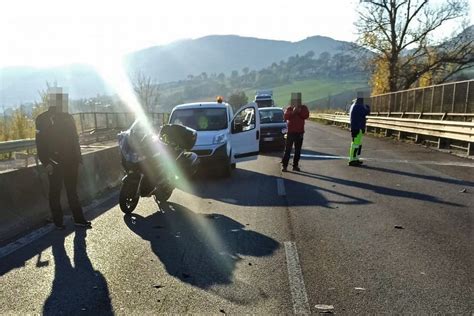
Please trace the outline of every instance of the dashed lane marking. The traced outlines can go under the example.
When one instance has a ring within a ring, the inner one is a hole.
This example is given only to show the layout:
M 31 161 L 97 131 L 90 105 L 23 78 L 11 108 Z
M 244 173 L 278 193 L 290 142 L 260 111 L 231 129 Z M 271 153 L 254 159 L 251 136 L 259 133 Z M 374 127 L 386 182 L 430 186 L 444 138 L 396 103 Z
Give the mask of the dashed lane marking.
M 299 258 L 296 245 L 294 242 L 288 241 L 284 242 L 286 257 L 288 273 L 289 283 L 292 297 L 294 313 L 298 315 L 310 315 L 310 309 L 304 281 L 300 265 Z

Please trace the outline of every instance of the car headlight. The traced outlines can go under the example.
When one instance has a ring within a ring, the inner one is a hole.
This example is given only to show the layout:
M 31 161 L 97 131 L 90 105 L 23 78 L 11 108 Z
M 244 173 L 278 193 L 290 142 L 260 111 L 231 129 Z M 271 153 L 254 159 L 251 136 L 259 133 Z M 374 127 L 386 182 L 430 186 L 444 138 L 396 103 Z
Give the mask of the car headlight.
M 226 142 L 227 140 L 227 134 L 223 133 L 223 134 L 216 135 L 213 140 L 213 144 L 221 144 Z
M 282 134 L 287 134 L 288 130 L 287 128 L 283 128 L 281 131 Z

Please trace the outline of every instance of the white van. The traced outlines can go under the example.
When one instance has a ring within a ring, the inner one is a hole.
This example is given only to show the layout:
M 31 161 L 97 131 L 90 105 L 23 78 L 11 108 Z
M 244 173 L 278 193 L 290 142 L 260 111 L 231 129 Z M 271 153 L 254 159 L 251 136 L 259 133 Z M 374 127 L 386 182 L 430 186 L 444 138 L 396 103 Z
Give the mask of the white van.
M 201 103 L 192 103 L 179 105 L 173 108 L 169 121 L 170 124 L 180 124 L 197 130 L 197 140 L 195 145 L 192 149 L 200 158 L 202 168 L 218 169 L 218 172 L 225 176 L 230 176 L 232 169 L 234 169 L 237 163 L 257 159 L 259 151 L 260 129 L 260 121 L 258 107 L 254 102 L 240 108 L 234 116 L 232 108 L 228 103 L 208 102 Z

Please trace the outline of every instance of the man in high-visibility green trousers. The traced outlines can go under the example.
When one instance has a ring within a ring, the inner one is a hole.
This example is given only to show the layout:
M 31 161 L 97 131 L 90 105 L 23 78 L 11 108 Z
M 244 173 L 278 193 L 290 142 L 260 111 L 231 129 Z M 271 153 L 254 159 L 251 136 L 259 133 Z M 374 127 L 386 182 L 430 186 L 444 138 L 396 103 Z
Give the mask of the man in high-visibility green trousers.
M 364 104 L 364 101 L 362 97 L 358 97 L 351 106 L 350 111 L 350 117 L 351 131 L 352 141 L 349 154 L 349 166 L 357 166 L 362 164 L 362 161 L 357 157 L 361 155 L 362 143 L 362 138 L 366 128 L 366 116 L 370 114 L 370 107 Z

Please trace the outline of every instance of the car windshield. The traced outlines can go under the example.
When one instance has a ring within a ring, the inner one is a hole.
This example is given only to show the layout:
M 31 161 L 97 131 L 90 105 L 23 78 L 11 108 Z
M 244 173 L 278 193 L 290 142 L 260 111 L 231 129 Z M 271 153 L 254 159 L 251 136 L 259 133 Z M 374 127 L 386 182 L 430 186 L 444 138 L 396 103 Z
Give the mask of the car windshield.
M 260 110 L 260 121 L 262 124 L 269 123 L 280 123 L 284 122 L 284 118 L 283 111 L 280 109 L 271 109 L 267 110 Z
M 182 109 L 174 111 L 170 120 L 170 124 L 180 124 L 189 127 L 198 131 L 209 131 L 226 129 L 228 125 L 227 118 L 227 113 L 226 109 L 222 108 L 197 108 L 195 109 Z

